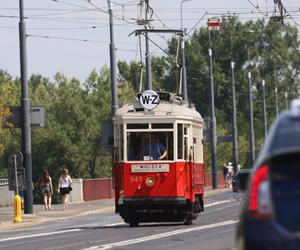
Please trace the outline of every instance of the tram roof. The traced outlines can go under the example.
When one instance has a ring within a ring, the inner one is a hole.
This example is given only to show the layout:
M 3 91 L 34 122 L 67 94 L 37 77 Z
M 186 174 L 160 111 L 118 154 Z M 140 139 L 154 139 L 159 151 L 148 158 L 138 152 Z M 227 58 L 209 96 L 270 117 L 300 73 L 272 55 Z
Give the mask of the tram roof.
M 188 107 L 184 104 L 181 104 L 164 101 L 161 101 L 159 105 L 154 109 L 150 111 L 146 111 L 139 109 L 136 110 L 134 104 L 126 104 L 119 109 L 116 113 L 115 115 L 115 119 L 120 119 L 142 118 L 142 117 L 146 119 L 147 118 L 151 117 L 152 118 L 156 117 L 159 118 L 165 118 L 178 119 L 195 120 L 202 121 L 202 117 L 201 117 L 200 113 L 193 108 Z

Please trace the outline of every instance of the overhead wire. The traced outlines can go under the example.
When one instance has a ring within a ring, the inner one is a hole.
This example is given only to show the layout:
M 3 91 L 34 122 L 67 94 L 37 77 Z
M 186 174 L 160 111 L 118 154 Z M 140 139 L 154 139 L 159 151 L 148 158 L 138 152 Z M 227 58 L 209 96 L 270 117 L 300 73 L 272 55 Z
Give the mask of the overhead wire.
M 67 2 L 59 0 L 50 0 L 50 1 L 64 4 L 69 6 L 78 7 L 84 9 L 88 9 L 88 8 L 81 5 L 74 4 Z
M 260 8 L 256 6 L 249 0 L 247 0 L 252 6 L 260 12 L 263 16 L 268 17 L 268 15 L 267 15 L 259 9 Z
M 109 41 L 102 41 L 98 40 L 84 39 L 68 37 L 63 37 L 55 36 L 43 35 L 29 34 L 25 35 L 28 37 L 38 38 L 47 39 L 61 40 L 74 41 L 82 42 L 95 43 L 96 43 L 108 45 L 109 43 Z M 131 46 L 135 47 L 136 45 L 134 44 L 122 42 L 120 42 L 116 44 L 122 45 Z
M 199 20 L 187 33 L 188 34 L 190 34 L 198 25 L 205 17 L 206 16 L 207 16 L 206 12 Z

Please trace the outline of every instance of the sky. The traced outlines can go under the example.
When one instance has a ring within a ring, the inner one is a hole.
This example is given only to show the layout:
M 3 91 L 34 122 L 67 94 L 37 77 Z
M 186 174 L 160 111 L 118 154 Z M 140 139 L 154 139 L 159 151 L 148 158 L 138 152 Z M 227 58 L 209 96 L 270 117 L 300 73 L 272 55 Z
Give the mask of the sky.
M 35 74 L 40 74 L 51 79 L 59 71 L 69 78 L 76 77 L 83 83 L 93 69 L 99 70 L 105 65 L 109 65 L 109 24 L 106 0 L 23 0 L 27 39 L 27 51 L 28 75 Z M 153 28 L 166 29 L 180 29 L 182 19 L 182 25 L 191 35 L 195 29 L 206 25 L 208 18 L 226 15 L 238 15 L 241 21 L 246 21 L 251 19 L 268 18 L 273 14 L 274 7 L 273 0 L 212 0 L 208 1 L 200 0 L 150 0 L 149 3 L 153 10 L 151 25 Z M 137 19 L 143 15 L 138 9 L 139 0 L 112 0 L 114 17 L 114 36 L 116 47 L 116 59 L 129 61 L 134 60 L 140 60 L 139 38 L 133 35 L 128 35 L 135 30 L 143 27 L 137 25 Z M 20 76 L 19 43 L 18 25 L 19 19 L 19 0 L 0 0 L 0 68 L 15 77 Z M 293 18 L 290 22 L 300 27 L 300 0 L 281 0 L 285 7 Z M 149 38 L 162 48 L 167 48 L 167 41 L 171 35 L 162 35 L 151 34 Z M 150 54 L 155 56 L 164 55 L 163 51 L 150 42 Z M 142 58 L 144 61 L 144 41 L 142 37 Z M 180 10 L 182 5 L 182 13 Z

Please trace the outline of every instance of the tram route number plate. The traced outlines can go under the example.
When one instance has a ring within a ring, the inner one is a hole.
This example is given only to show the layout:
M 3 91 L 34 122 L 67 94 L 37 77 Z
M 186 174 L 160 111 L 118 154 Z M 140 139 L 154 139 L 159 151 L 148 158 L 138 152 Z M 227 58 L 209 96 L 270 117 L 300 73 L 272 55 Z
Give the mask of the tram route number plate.
M 152 172 L 169 172 L 169 164 L 133 164 L 131 167 L 131 172 L 134 173 Z

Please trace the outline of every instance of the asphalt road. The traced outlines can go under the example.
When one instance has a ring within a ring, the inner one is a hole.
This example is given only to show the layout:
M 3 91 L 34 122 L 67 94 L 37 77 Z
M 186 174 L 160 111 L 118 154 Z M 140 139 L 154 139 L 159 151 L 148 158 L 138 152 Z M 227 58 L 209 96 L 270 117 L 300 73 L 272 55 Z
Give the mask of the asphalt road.
M 153 249 L 180 250 L 184 249 L 193 250 L 230 250 L 234 249 L 234 236 L 240 207 L 243 201 L 243 194 L 236 194 L 229 191 L 215 194 L 205 199 L 206 204 L 205 211 L 194 222 L 191 226 L 175 223 L 160 223 L 142 224 L 136 228 L 131 228 L 117 215 L 109 213 L 98 215 L 89 215 L 54 221 L 49 221 L 39 225 L 16 231 L 0 232 L 0 249 L 29 250 L 41 249 L 52 250 L 59 250 L 82 249 L 86 250 L 105 249 L 128 249 L 133 250 L 137 249 L 148 250 Z

